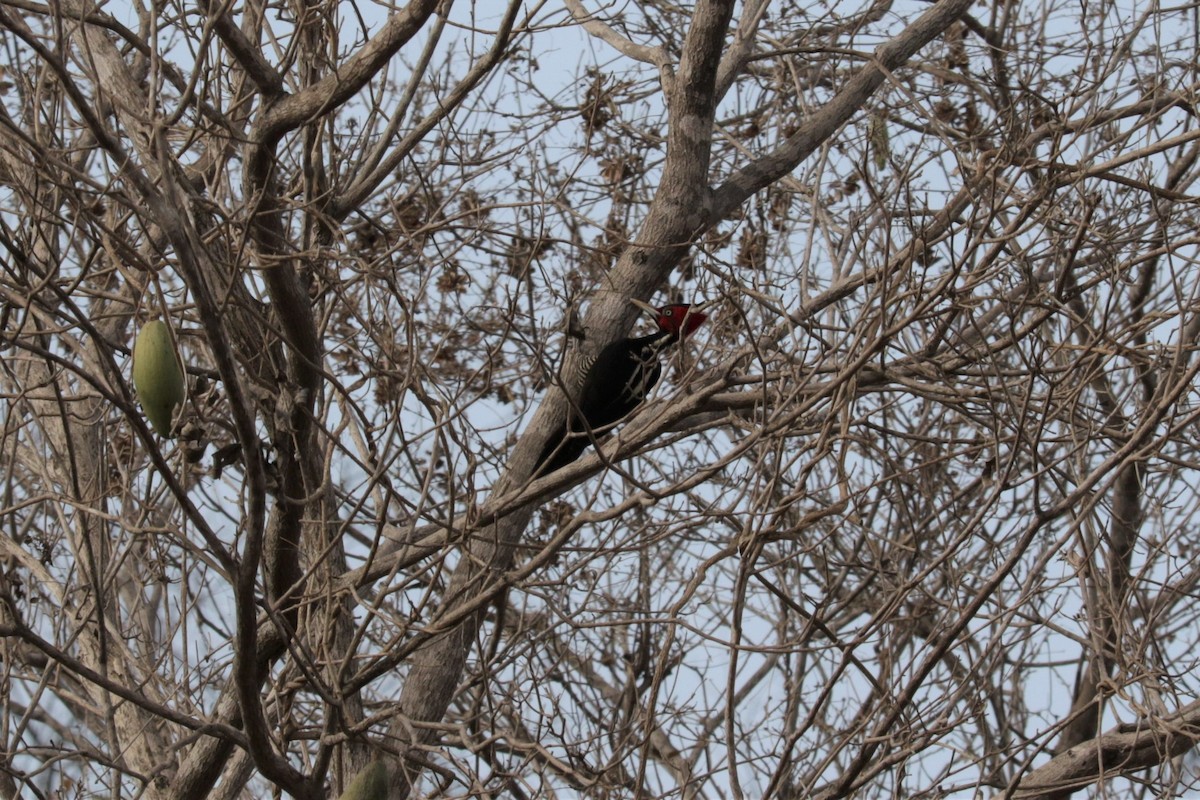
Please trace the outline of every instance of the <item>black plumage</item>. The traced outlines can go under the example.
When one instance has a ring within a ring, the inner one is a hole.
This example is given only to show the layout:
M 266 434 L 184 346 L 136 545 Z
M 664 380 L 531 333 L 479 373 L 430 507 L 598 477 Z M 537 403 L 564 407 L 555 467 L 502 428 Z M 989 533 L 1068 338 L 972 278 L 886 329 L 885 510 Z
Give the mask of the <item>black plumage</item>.
M 662 375 L 661 355 L 670 346 L 689 335 L 705 321 L 706 315 L 685 304 L 671 304 L 655 310 L 659 330 L 649 335 L 619 340 L 604 347 L 591 362 L 582 366 L 586 371 L 578 399 L 561 431 L 549 439 L 539 458 L 538 474 L 546 474 L 574 462 L 596 438 L 606 433 L 642 403 Z

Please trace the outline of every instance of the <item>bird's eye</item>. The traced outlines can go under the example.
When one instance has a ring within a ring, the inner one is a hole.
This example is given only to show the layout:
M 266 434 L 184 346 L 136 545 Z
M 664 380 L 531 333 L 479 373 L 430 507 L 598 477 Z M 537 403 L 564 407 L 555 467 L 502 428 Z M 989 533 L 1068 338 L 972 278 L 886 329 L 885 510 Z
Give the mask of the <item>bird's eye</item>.
M 672 309 L 666 309 L 664 313 L 664 315 L 668 317 L 672 317 L 674 314 L 674 310 Z

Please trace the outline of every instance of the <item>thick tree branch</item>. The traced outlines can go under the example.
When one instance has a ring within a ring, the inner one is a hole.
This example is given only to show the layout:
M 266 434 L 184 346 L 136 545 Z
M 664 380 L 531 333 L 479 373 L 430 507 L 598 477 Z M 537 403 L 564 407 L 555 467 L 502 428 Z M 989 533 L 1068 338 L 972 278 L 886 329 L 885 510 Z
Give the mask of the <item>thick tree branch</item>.
M 1194 701 L 1170 716 L 1144 719 L 1136 723 L 1121 725 L 1109 732 L 1079 744 L 1056 756 L 1047 763 L 1025 774 L 1016 785 L 1000 796 L 1022 800 L 1049 800 L 1070 795 L 1082 788 L 1122 775 L 1128 775 L 1161 765 L 1194 749 L 1200 741 L 1200 701 Z
M 565 0 L 565 4 L 573 18 L 591 35 L 609 45 L 622 54 L 634 60 L 652 65 L 658 68 L 663 78 L 664 88 L 669 96 L 674 72 L 670 56 L 664 48 L 637 44 L 619 33 L 599 17 L 588 11 L 580 0 Z
M 716 101 L 714 89 L 722 47 L 734 4 L 729 0 L 698 2 L 685 42 L 669 110 L 668 153 L 661 185 L 637 242 L 626 251 L 612 273 L 613 285 L 625 287 L 627 292 L 601 294 L 589 312 L 589 347 L 598 348 L 630 327 L 637 311 L 628 304 L 628 296 L 647 298 L 665 279 L 691 240 L 706 224 L 707 175 Z M 434 637 L 411 657 L 412 666 L 400 697 L 400 720 L 420 722 L 441 720 L 473 646 L 483 611 L 476 611 L 452 629 Z M 438 615 L 444 615 L 485 588 L 501 585 L 496 579 L 511 564 L 514 549 L 533 514 L 534 505 L 526 505 L 501 520 L 479 539 L 455 570 Z M 535 457 L 553 429 L 547 422 L 565 414 L 565 402 L 560 395 L 540 409 L 533 426 L 541 435 L 524 436 L 507 471 L 492 490 L 500 495 L 525 482 L 534 468 Z M 408 797 L 414 776 L 410 764 L 403 756 L 390 770 L 393 798 Z M 398 741 L 416 744 L 431 734 L 425 728 L 414 742 L 410 725 L 398 723 L 391 731 Z M 577 372 L 568 364 L 564 374 Z
M 754 52 L 757 32 L 769 5 L 769 0 L 754 0 L 744 3 L 734 39 L 732 44 L 722 59 L 715 87 L 715 92 L 718 99 L 724 98 Z
M 206 11 L 218 36 L 245 71 L 268 103 L 281 96 L 284 92 L 283 76 L 266 60 L 261 51 L 229 17 L 228 12 L 233 3 L 220 0 L 208 0 Z
M 924 46 L 941 34 L 970 8 L 972 0 L 941 0 L 895 37 L 877 48 L 872 63 L 866 65 L 843 86 L 835 97 L 803 122 L 799 129 L 772 152 L 737 170 L 714 193 L 712 210 L 715 218 L 725 218 L 754 194 L 791 172 L 854 115 L 860 111 L 868 98 L 883 84 L 889 73 L 903 65 Z
M 272 143 L 285 133 L 323 112 L 341 105 L 360 91 L 412 37 L 416 35 L 439 4 L 439 0 L 413 0 L 406 7 L 393 13 L 378 33 L 334 72 L 317 82 L 292 95 L 282 98 L 269 108 L 265 116 L 255 127 L 254 141 Z

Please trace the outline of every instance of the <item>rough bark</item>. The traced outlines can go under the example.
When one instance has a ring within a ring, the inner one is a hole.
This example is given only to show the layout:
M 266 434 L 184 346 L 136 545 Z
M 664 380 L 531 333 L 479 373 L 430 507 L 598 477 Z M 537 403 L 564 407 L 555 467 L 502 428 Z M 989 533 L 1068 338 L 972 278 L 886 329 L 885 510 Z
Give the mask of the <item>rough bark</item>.
M 788 140 L 780 149 L 738 172 L 715 194 L 709 189 L 709 161 L 720 68 L 734 3 L 711 1 L 696 6 L 677 69 L 663 71 L 669 75 L 667 153 L 661 183 L 635 241 L 626 248 L 611 271 L 610 285 L 595 294 L 585 322 L 587 337 L 584 347 L 593 352 L 628 331 L 636 314 L 627 298 L 648 299 L 675 267 L 692 242 L 756 192 L 796 166 L 853 114 L 892 71 L 963 15 L 970 0 L 945 0 L 930 9 L 894 40 L 878 48 L 876 64 L 867 65 L 812 122 Z M 532 505 L 504 517 L 466 547 L 433 623 L 435 634 L 413 655 L 400 700 L 401 714 L 390 733 L 401 745 L 401 759 L 390 766 L 392 799 L 409 797 L 421 761 L 407 759 L 408 750 L 433 741 L 434 729 L 421 724 L 440 721 L 453 697 L 478 632 L 483 609 L 476 610 L 447 630 L 438 629 L 436 620 L 465 602 L 500 590 L 514 551 L 532 515 Z M 563 395 L 553 391 L 532 421 L 529 432 L 517 446 L 504 476 L 494 485 L 493 494 L 501 494 L 527 482 L 537 455 L 566 412 Z M 576 375 L 577 353 L 569 355 L 561 375 Z M 566 385 L 564 391 L 578 391 L 579 386 Z

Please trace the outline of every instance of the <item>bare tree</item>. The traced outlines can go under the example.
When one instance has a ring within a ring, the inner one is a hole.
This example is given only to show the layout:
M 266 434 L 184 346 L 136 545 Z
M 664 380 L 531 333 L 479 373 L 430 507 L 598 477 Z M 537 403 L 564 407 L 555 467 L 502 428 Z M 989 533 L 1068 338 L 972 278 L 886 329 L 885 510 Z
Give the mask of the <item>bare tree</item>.
M 0 0 L 0 397 L 3 404 L 0 602 L 3 796 L 289 797 L 761 797 L 1173 795 L 1192 787 L 1200 718 L 1196 677 L 1200 475 L 1198 200 L 1200 21 L 1188 7 L 1084 2 L 801 5 L 755 1 L 467 4 L 166 3 L 120 7 Z M 630 300 L 707 300 L 709 323 L 672 352 L 655 396 L 571 466 L 539 476 L 537 458 L 564 420 L 590 356 L 643 323 Z M 153 387 L 132 382 L 134 342 L 152 320 L 165 322 L 188 388 L 166 437 L 145 421 Z

